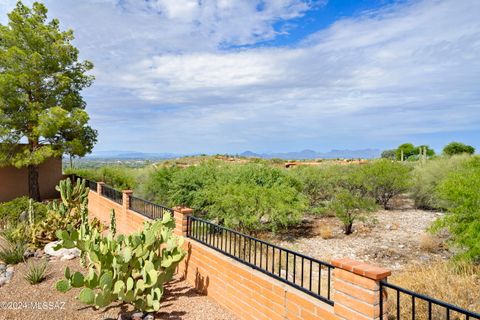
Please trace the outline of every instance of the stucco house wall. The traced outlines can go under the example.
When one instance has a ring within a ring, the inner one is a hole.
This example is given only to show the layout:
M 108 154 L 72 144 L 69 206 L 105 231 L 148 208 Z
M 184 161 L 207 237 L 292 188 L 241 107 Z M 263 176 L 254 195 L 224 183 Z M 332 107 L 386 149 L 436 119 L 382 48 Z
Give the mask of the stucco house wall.
M 10 201 L 11 200 L 18 197 L 28 195 L 28 169 L 25 167 L 20 169 L 12 166 L 8 166 L 6 167 L 0 167 L 0 202 Z M 51 158 L 39 166 L 39 185 L 41 197 L 43 199 L 47 199 L 58 198 L 58 193 L 55 189 L 55 187 L 62 178 L 62 158 Z

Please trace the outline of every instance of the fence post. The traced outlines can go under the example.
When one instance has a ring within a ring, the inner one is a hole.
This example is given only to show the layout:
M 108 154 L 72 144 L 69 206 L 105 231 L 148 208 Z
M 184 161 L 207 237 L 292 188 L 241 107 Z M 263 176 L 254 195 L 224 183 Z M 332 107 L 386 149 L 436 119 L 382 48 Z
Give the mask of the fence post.
M 106 184 L 103 182 L 97 182 L 97 191 L 98 195 L 101 195 L 102 193 L 102 187 Z
M 187 233 L 187 228 L 188 216 L 189 216 L 193 213 L 193 209 L 188 208 L 184 207 L 175 207 L 173 208 L 174 212 L 174 217 L 176 225 L 175 230 L 175 234 L 186 237 Z
M 127 211 L 130 207 L 130 197 L 133 193 L 133 191 L 131 190 L 122 190 L 122 196 L 123 210 L 126 215 Z
M 386 295 L 380 291 L 380 281 L 385 279 L 391 274 L 390 270 L 374 266 L 347 258 L 343 259 L 336 259 L 331 262 L 336 268 L 334 269 L 333 286 L 334 313 L 341 319 L 352 319 L 367 320 L 380 319 L 380 295 L 384 294 L 383 298 L 384 304 L 386 301 Z

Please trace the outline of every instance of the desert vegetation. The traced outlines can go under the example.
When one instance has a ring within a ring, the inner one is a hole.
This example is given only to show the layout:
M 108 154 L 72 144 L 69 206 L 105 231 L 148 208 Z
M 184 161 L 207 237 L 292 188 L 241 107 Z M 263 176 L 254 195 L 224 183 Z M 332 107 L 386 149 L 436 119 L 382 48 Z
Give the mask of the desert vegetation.
M 435 270 L 422 268 L 423 278 L 436 274 L 436 282 L 446 285 L 442 277 L 448 273 L 465 276 L 448 276 L 449 286 L 460 287 L 467 273 L 474 277 L 480 257 L 478 243 L 478 198 L 477 194 L 480 168 L 479 158 L 465 153 L 450 155 L 444 152 L 440 155 L 432 154 L 427 146 L 421 146 L 419 153 L 408 155 L 408 148 L 403 148 L 404 161 L 388 158 L 348 164 L 326 161 L 316 165 L 295 166 L 287 169 L 279 163 L 262 160 L 227 161 L 213 157 L 190 158 L 187 165 L 180 165 L 181 161 L 167 161 L 140 169 L 126 169 L 127 174 L 136 178 L 135 194 L 150 200 L 171 206 L 184 205 L 194 208 L 196 214 L 212 221 L 277 243 L 322 259 L 330 258 L 328 247 L 344 256 L 352 252 L 355 257 L 401 270 L 409 270 L 423 261 L 433 263 Z M 401 272 L 394 278 L 397 283 L 419 292 L 435 296 L 437 288 L 419 283 L 415 285 L 407 279 L 408 272 Z M 454 290 L 444 299 L 478 311 L 478 306 L 452 294 L 460 291 Z M 471 285 L 479 285 L 476 279 Z

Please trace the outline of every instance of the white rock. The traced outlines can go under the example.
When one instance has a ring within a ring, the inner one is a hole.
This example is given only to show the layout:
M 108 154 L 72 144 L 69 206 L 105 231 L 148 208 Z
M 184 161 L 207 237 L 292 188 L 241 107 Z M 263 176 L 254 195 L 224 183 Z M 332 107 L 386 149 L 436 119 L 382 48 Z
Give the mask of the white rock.
M 0 286 L 3 286 L 6 282 L 7 284 L 8 279 L 4 276 L 0 276 Z
M 77 256 L 70 254 L 68 254 L 63 256 L 60 258 L 60 262 L 61 261 L 71 260 L 75 258 Z
M 77 248 L 67 249 L 63 248 L 58 250 L 54 250 L 54 247 L 60 243 L 60 241 L 49 242 L 45 247 L 43 251 L 47 254 L 51 256 L 58 257 L 62 257 L 68 255 L 72 255 L 77 258 L 80 254 L 80 250 Z
M 6 273 L 13 273 L 14 271 L 14 270 L 13 266 L 10 266 L 6 268 Z

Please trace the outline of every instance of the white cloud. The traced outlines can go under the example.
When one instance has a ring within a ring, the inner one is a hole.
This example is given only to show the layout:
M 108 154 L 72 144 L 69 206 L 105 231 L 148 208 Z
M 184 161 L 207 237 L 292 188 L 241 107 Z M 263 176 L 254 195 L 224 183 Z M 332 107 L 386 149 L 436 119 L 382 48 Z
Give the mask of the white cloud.
M 480 77 L 480 21 L 476 15 L 480 10 L 480 2 L 467 0 L 447 1 L 426 0 L 394 5 L 356 17 L 339 20 L 330 27 L 310 36 L 295 47 L 273 47 L 222 50 L 225 45 L 252 44 L 276 37 L 274 22 L 281 20 L 287 21 L 305 13 L 314 3 L 294 0 L 265 1 L 266 5 L 258 12 L 259 1 L 183 1 L 158 1 L 139 2 L 135 0 L 83 2 L 49 0 L 52 12 L 75 29 L 82 54 L 96 63 L 97 83 L 88 91 L 89 107 L 94 123 L 101 127 L 101 143 L 119 147 L 118 140 L 134 143 L 144 151 L 158 143 L 157 150 L 180 151 L 231 151 L 249 148 L 283 150 L 288 149 L 366 146 L 368 142 L 393 143 L 410 135 L 467 130 L 480 130 L 480 92 L 477 87 Z

